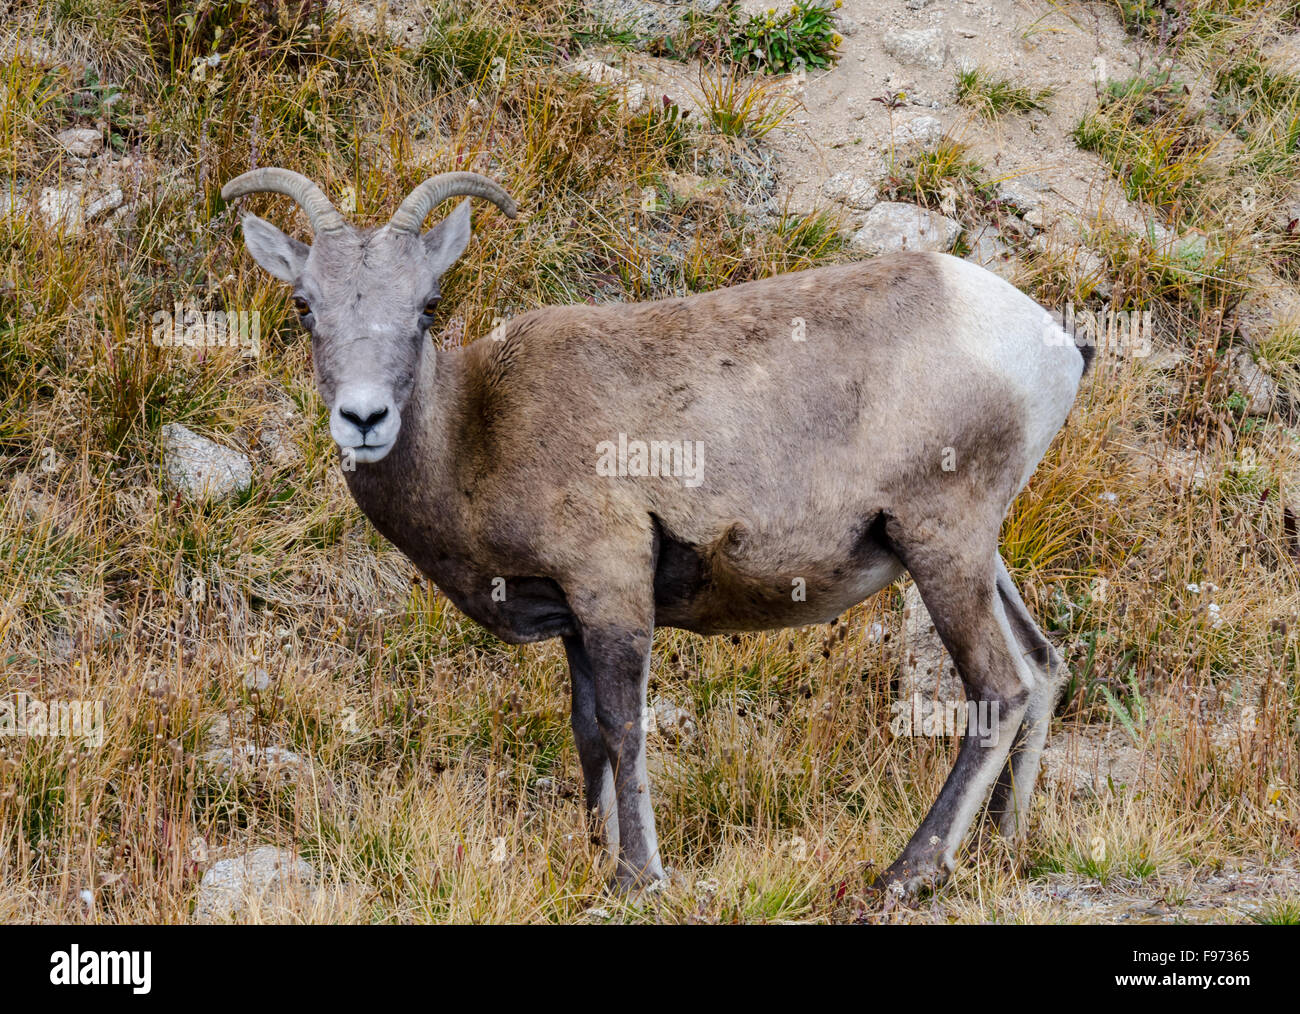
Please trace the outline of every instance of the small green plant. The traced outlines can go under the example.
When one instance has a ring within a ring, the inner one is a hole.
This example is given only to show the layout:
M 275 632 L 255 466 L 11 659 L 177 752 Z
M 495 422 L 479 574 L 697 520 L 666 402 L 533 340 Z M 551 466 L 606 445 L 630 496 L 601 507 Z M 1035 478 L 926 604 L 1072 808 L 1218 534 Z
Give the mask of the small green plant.
M 1141 744 L 1147 721 L 1147 708 L 1142 698 L 1138 681 L 1136 667 L 1131 667 L 1124 681 L 1128 691 L 1126 704 L 1112 691 L 1106 685 L 1099 685 L 1099 689 L 1115 717 L 1137 746 Z
M 1300 369 L 1300 330 L 1287 327 L 1280 327 L 1257 340 L 1258 361 L 1270 372 L 1284 372 L 1293 373 Z
M 887 184 L 888 190 L 897 199 L 911 200 L 925 207 L 936 209 L 952 216 L 964 205 L 971 203 L 978 204 L 992 196 L 989 186 L 983 180 L 983 167 L 969 156 L 968 146 L 945 137 L 933 147 L 913 156 L 894 169 Z
M 1259 911 L 1251 915 L 1252 921 L 1262 925 L 1286 925 L 1291 926 L 1300 925 L 1300 899 L 1276 899 L 1265 903 L 1260 907 Z
M 1167 71 L 1160 71 L 1108 82 L 1101 99 L 1101 106 L 1105 107 L 1126 102 L 1131 108 L 1132 121 L 1142 125 L 1149 125 L 1161 117 L 1177 111 L 1182 100 L 1189 90 L 1185 83 L 1175 78 Z
M 700 85 L 710 122 L 721 133 L 726 136 L 760 138 L 782 123 L 794 107 L 774 83 L 747 80 L 733 67 L 722 69 L 717 75 L 701 74 Z
M 834 62 L 842 38 L 835 30 L 832 8 L 795 3 L 785 15 L 778 15 L 776 8 L 769 8 L 765 14 L 755 15 L 733 28 L 730 50 L 733 61 L 743 67 L 772 74 L 786 74 L 802 69 L 825 69 Z M 840 0 L 833 5 L 839 8 Z
M 678 105 L 665 95 L 660 103 L 652 103 L 646 112 L 632 119 L 628 126 L 629 140 L 647 153 L 658 152 L 670 166 L 676 167 L 682 164 L 690 148 L 690 129 L 686 121 L 690 111 L 682 111 Z
M 992 119 L 1006 112 L 1026 113 L 1036 111 L 1046 111 L 1046 102 L 1054 93 L 1051 88 L 1032 89 L 1016 85 L 1006 78 L 996 77 L 979 68 L 960 69 L 957 74 L 957 98 L 960 103 L 975 109 L 983 118 Z

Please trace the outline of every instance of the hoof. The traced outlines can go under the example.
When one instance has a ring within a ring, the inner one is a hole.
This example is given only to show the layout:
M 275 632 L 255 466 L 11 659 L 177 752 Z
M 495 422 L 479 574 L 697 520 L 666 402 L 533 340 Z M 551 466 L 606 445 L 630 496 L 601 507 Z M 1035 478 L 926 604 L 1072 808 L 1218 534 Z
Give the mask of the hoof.
M 910 905 L 935 892 L 948 880 L 949 872 L 941 864 L 927 861 L 916 862 L 901 858 L 893 864 L 873 883 L 871 888 L 883 900 L 885 910 L 902 905 Z
M 621 869 L 610 879 L 609 888 L 612 893 L 623 896 L 626 901 L 633 902 L 648 900 L 663 892 L 671 882 L 672 870 L 663 868 L 657 862 L 652 869 L 645 871 L 637 871 Z

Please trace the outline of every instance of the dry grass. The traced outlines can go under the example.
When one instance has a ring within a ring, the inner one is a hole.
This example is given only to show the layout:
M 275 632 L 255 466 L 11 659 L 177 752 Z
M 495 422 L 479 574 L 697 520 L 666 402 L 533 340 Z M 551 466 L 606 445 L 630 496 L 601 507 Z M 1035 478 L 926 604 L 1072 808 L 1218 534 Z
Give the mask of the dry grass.
M 723 201 L 642 201 L 647 186 L 667 195 L 670 174 L 702 163 L 740 193 L 733 138 L 659 114 L 637 115 L 554 68 L 558 52 L 601 30 L 542 0 L 500 16 L 463 4 L 455 29 L 407 46 L 332 25 L 315 5 L 213 4 L 193 31 L 139 0 L 115 8 L 114 30 L 95 40 L 95 81 L 36 54 L 0 60 L 0 172 L 36 190 L 73 179 L 53 135 L 68 125 L 97 125 L 137 166 L 122 179 L 130 213 L 73 237 L 26 213 L 0 219 L 8 256 L 0 286 L 0 689 L 45 700 L 102 700 L 108 717 L 102 747 L 49 738 L 0 738 L 0 920 L 189 921 L 201 872 L 216 857 L 266 842 L 297 850 L 320 870 L 323 887 L 309 904 L 250 912 L 248 919 L 360 921 L 839 921 L 857 917 L 874 873 L 894 856 L 939 789 L 956 744 L 893 738 L 887 729 L 898 638 L 868 639 L 872 624 L 898 631 L 902 597 L 891 589 L 828 627 L 708 640 L 665 630 L 656 635 L 651 691 L 693 712 L 699 733 L 689 742 L 656 741 L 653 760 L 663 850 L 678 877 L 661 896 L 629 902 L 611 898 L 583 825 L 563 655 L 555 643 L 519 649 L 498 644 L 459 614 L 370 528 L 346 495 L 287 296 L 245 258 L 217 188 L 252 161 L 296 167 L 373 221 L 428 173 L 470 167 L 500 178 L 528 212 L 517 224 L 483 213 L 475 242 L 445 284 L 442 341 L 473 340 L 510 312 L 557 302 L 679 294 L 844 257 L 826 219 L 789 218 L 759 229 Z M 1006 523 L 1006 555 L 1036 613 L 1067 655 L 1074 675 L 1053 737 L 1108 731 L 1142 751 L 1142 781 L 1042 792 L 1019 864 L 995 840 L 976 845 L 952 886 L 903 920 L 1018 921 L 1106 918 L 1105 910 L 1071 907 L 1049 888 L 1066 881 L 1184 906 L 1224 870 L 1279 867 L 1299 846 L 1296 548 L 1287 543 L 1281 497 L 1298 455 L 1287 418 L 1245 419 L 1223 385 L 1224 324 L 1240 279 L 1279 244 L 1243 250 L 1223 285 L 1175 278 L 1148 247 L 1126 251 L 1117 239 L 1109 259 L 1132 303 L 1157 305 L 1162 338 L 1187 354 L 1171 373 L 1102 354 L 1071 419 Z M 258 466 L 251 490 L 236 501 L 200 507 L 168 494 L 159 475 L 159 428 L 177 420 L 251 454 Z M 262 356 L 150 345 L 149 315 L 178 301 L 262 311 Z M 305 760 L 296 771 L 225 776 L 200 761 L 208 739 L 227 724 L 235 738 L 292 749 Z M 64 55 L 93 19 L 83 4 L 17 5 L 8 25 Z M 1038 262 L 1024 281 L 1045 299 L 1064 294 L 1049 264 Z M 1295 909 L 1292 893 L 1257 900 L 1257 918 L 1284 922 Z M 254 208 L 305 233 L 290 203 L 262 197 Z M 258 436 L 273 427 L 290 437 L 292 455 L 277 465 Z M 1294 342 L 1277 335 L 1265 355 L 1295 363 Z M 1250 170 L 1300 176 L 1286 157 Z M 1176 478 L 1187 454 L 1202 477 Z M 193 60 L 217 52 L 217 65 L 197 72 Z M 1226 902 L 1212 918 L 1245 918 Z

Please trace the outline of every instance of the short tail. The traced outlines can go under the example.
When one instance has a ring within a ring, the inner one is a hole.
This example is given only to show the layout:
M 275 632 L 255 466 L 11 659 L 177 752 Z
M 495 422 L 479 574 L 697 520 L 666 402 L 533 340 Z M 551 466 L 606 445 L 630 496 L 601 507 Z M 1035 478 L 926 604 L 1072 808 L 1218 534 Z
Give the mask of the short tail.
M 1091 366 L 1096 352 L 1096 346 L 1091 342 L 1086 342 L 1082 344 L 1076 344 L 1084 363 L 1081 376 L 1086 374 Z

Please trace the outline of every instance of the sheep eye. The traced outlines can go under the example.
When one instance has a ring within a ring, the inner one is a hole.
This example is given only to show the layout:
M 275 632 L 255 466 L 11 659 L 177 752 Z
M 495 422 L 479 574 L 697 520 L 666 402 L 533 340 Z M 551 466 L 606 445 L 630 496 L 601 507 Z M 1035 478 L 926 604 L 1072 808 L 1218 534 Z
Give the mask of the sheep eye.
M 426 303 L 423 309 L 423 315 L 427 317 L 431 317 L 435 315 L 439 301 L 439 298 L 435 298 Z
M 306 299 L 301 297 L 293 297 L 294 306 L 300 316 L 307 316 L 311 311 L 310 305 Z

